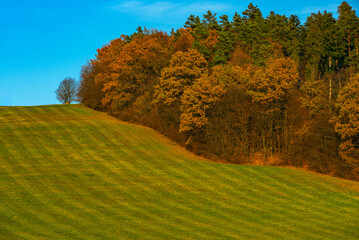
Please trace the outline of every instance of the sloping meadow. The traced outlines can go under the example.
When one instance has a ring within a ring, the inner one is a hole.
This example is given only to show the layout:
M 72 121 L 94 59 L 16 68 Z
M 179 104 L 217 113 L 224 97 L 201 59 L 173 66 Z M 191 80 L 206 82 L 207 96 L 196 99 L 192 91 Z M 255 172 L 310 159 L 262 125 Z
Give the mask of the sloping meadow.
M 97 112 L 79 105 L 61 105 L 34 107 L 0 107 L 0 239 L 359 239 L 359 183 L 320 175 L 294 169 L 259 166 L 248 166 L 214 163 L 193 155 L 153 130 L 144 127 L 122 122 L 103 113 Z

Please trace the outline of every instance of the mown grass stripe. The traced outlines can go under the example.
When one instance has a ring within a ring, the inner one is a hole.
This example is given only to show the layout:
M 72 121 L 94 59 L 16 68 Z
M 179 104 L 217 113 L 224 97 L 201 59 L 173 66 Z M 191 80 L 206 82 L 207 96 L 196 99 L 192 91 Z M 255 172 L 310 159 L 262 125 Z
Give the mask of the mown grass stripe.
M 7 182 L 7 187 L 0 185 L 0 196 L 6 196 L 6 206 L 0 207 L 0 216 L 9 216 L 18 204 L 10 201 L 21 188 L 28 188 L 30 182 L 38 182 L 39 189 L 32 189 L 31 195 L 43 202 L 39 205 L 30 200 L 30 212 L 46 204 L 45 209 L 59 211 L 60 217 L 36 210 L 42 219 L 53 217 L 51 224 L 55 225 L 52 230 L 30 229 L 34 224 L 26 214 L 26 218 L 18 218 L 19 222 L 13 221 L 4 228 L 9 234 L 15 230 L 19 237 L 44 236 L 61 239 L 59 235 L 93 239 L 170 239 L 347 239 L 358 237 L 357 223 L 359 219 L 352 211 L 358 211 L 358 192 L 350 188 L 344 186 L 345 191 L 339 187 L 339 181 L 332 182 L 309 173 L 296 172 L 278 168 L 242 166 L 214 163 L 203 161 L 179 147 L 150 129 L 121 122 L 109 116 L 80 106 L 45 106 L 43 107 L 19 107 L 15 111 L 0 107 L 0 113 L 7 117 L 0 117 L 0 137 L 5 138 L 5 147 L 0 144 L 0 182 Z M 5 192 L 10 186 L 14 188 L 13 193 Z M 66 216 L 68 220 L 62 225 L 62 216 Z M 7 129 L 6 124 L 14 134 L 10 135 Z M 345 226 L 338 225 L 342 218 Z M 357 184 L 350 182 L 345 182 L 348 186 Z M 340 215 L 334 209 L 341 209 Z M 303 209 L 312 211 L 304 213 Z M 36 220 L 35 224 L 43 225 Z
M 50 219 L 45 216 L 50 214 L 51 220 L 56 219 L 61 219 L 61 224 L 71 221 L 71 218 L 67 217 L 72 215 L 70 214 L 65 214 L 67 215 L 62 214 L 58 211 L 56 211 L 54 207 L 50 207 L 52 206 L 50 202 L 50 204 L 42 204 L 43 203 L 43 199 L 41 199 L 37 197 L 34 196 L 34 203 L 36 200 L 37 204 L 38 204 L 42 205 L 41 209 L 42 211 L 35 215 L 45 218 L 48 222 L 49 220 Z M 75 232 L 78 231 L 77 229 L 79 226 L 80 221 L 76 221 L 77 225 L 78 226 L 72 226 L 75 224 L 68 224 L 69 227 L 76 229 Z M 44 189 L 47 187 L 43 187 L 43 185 L 40 181 L 36 181 L 37 187 L 40 186 Z M 44 209 L 46 211 L 46 215 L 42 214 Z M 25 147 L 24 150 L 24 151 L 28 151 Z M 46 178 L 46 173 L 44 173 L 43 174 Z M 64 235 L 63 231 L 60 235 Z M 19 185 L 21 184 L 19 183 L 18 183 Z M 70 236 L 74 237 L 71 235 L 70 235 Z M 71 232 L 74 230 L 70 231 Z
M 95 176 L 97 176 L 96 174 Z M 80 131 L 80 130 L 79 129 L 79 131 Z M 97 167 L 98 169 L 98 166 Z M 100 170 L 101 170 L 101 169 L 100 168 Z
M 92 208 L 92 210 L 96 210 L 97 211 L 97 214 L 100 215 L 104 212 L 102 212 L 95 209 L 97 209 L 103 209 L 103 204 L 98 204 L 97 198 L 95 198 L 92 196 L 93 197 L 89 199 L 83 191 L 83 194 L 80 196 L 87 197 L 87 201 L 88 200 L 94 199 L 89 204 L 93 206 L 94 204 L 96 207 L 97 208 Z M 56 127 L 59 128 L 61 131 L 61 133 L 66 135 L 66 133 L 62 130 L 64 129 L 60 127 Z M 128 231 L 124 230 L 127 234 L 136 235 Z M 103 214 L 108 214 L 108 211 L 104 211 L 105 213 Z M 71 186 L 71 183 L 66 184 L 69 186 Z M 80 166 L 80 168 L 83 167 L 87 167 L 83 165 L 84 166 Z M 76 181 L 79 181 L 79 179 L 76 179 Z M 123 219 L 123 217 L 120 218 Z M 90 220 L 92 220 L 91 218 Z M 108 222 L 108 219 L 107 220 Z

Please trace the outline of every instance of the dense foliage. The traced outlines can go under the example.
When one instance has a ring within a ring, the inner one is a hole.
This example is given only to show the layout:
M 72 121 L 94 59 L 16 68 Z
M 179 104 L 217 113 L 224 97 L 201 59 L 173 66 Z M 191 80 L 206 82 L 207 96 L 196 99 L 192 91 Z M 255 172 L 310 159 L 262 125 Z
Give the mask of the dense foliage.
M 288 17 L 272 12 L 264 18 L 259 8 L 251 3 L 242 15 L 235 13 L 232 21 L 225 15 L 218 17 L 209 11 L 201 18 L 192 14 L 182 28 L 168 34 L 164 32 L 139 28 L 130 36 L 122 36 L 99 49 L 96 57 L 83 67 L 79 95 L 83 103 L 90 107 L 108 112 L 124 120 L 142 123 L 158 130 L 195 152 L 217 160 L 239 163 L 285 165 L 304 167 L 320 172 L 353 179 L 359 178 L 359 36 L 359 18 L 348 3 L 344 2 L 338 7 L 338 20 L 326 11 L 311 14 L 303 25 L 295 14 Z

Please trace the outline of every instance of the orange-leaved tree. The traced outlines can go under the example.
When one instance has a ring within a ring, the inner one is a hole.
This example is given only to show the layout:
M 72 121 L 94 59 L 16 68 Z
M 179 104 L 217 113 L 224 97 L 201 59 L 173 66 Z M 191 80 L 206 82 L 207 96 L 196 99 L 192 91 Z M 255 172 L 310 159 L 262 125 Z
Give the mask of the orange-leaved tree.
M 182 95 L 186 87 L 188 87 L 192 85 L 196 79 L 200 78 L 202 74 L 206 71 L 207 67 L 207 63 L 203 56 L 197 51 L 192 49 L 187 52 L 183 52 L 179 51 L 173 55 L 168 67 L 164 68 L 159 79 L 159 83 L 155 90 L 155 102 L 162 102 L 168 105 L 170 105 L 175 102 L 179 102 Z
M 157 78 L 160 74 L 163 67 L 167 66 L 172 55 L 171 39 L 166 33 L 155 31 L 146 31 L 146 34 L 140 34 L 133 36 L 129 41 L 125 36 L 119 39 L 113 41 L 102 49 L 98 51 L 97 60 L 104 65 L 103 71 L 96 75 L 96 81 L 103 83 L 103 89 L 105 96 L 102 101 L 102 104 L 113 111 L 121 109 L 134 101 L 139 96 L 143 94 L 147 91 L 152 91 L 157 81 Z
M 191 49 L 195 40 L 191 34 L 192 29 L 190 28 L 184 29 L 182 28 L 177 31 L 180 33 L 180 36 L 174 44 L 175 50 L 178 51 L 186 52 L 190 49 Z
M 335 124 L 335 128 L 336 132 L 340 135 L 341 139 L 341 143 L 340 148 L 341 152 L 345 155 L 358 154 L 359 144 L 359 74 L 352 77 L 347 85 L 341 89 L 337 99 L 338 115 L 332 120 Z
M 295 82 L 299 79 L 299 75 L 296 64 L 291 58 L 284 57 L 275 59 L 271 58 L 266 61 L 266 67 L 260 67 L 253 65 L 249 66 L 245 72 L 247 79 L 245 83 L 252 98 L 253 102 L 257 102 L 264 106 L 267 112 L 278 111 L 280 106 L 278 106 L 284 99 L 289 90 L 294 87 Z
M 206 114 L 206 110 L 208 109 L 223 96 L 226 90 L 225 87 L 225 83 L 221 80 L 223 69 L 222 67 L 218 66 L 213 71 L 212 75 L 204 74 L 199 78 L 195 80 L 194 84 L 190 87 L 186 88 L 181 98 L 181 104 L 180 127 L 180 132 L 186 132 L 201 128 L 208 124 L 208 120 Z
M 281 151 L 285 136 L 288 128 L 286 118 L 286 104 L 291 89 L 299 78 L 299 76 L 296 64 L 291 58 L 274 58 L 267 59 L 265 66 L 247 65 L 246 68 L 238 67 L 233 67 L 234 73 L 238 74 L 237 79 L 238 83 L 245 87 L 252 103 L 256 106 L 255 111 L 252 115 L 251 125 L 253 125 L 254 135 L 259 145 L 257 149 L 265 159 L 277 152 Z

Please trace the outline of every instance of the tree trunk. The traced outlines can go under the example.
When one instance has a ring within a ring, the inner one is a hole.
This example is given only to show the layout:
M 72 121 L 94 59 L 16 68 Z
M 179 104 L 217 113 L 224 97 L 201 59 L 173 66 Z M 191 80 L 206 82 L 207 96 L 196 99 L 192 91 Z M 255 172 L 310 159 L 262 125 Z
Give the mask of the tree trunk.
M 359 55 L 359 51 L 358 40 L 358 34 L 356 34 L 356 49 L 357 55 Z
M 332 96 L 332 78 L 330 75 L 329 80 L 329 106 L 331 104 Z
M 330 69 L 332 64 L 331 63 L 331 56 L 329 56 L 329 69 Z
M 351 51 L 350 46 L 350 40 L 349 29 L 348 31 L 348 49 L 349 57 L 351 56 L 350 53 L 350 49 Z
M 340 90 L 341 88 L 341 77 L 340 70 L 338 65 L 338 61 L 336 58 L 336 65 L 338 77 L 338 83 Z

